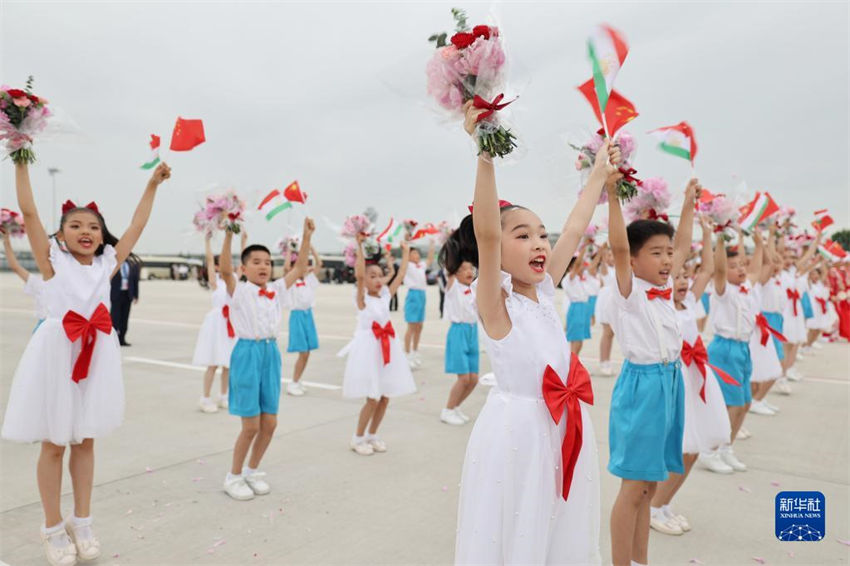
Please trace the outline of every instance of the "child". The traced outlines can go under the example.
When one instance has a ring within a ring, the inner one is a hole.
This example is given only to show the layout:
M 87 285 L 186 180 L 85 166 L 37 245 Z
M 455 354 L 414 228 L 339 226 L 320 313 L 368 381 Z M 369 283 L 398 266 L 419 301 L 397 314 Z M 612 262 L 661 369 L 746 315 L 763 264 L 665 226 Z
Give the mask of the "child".
M 793 249 L 786 247 L 785 252 L 785 269 L 782 274 L 781 281 L 787 298 L 783 315 L 783 334 L 787 340 L 784 344 L 784 358 L 782 362 L 783 376 L 793 381 L 799 381 L 803 378 L 794 366 L 799 348 L 806 340 L 806 329 L 801 300 L 805 285 L 805 278 L 810 267 L 810 261 L 821 242 L 822 232 L 818 232 L 817 238 L 814 244 L 810 246 L 800 259 L 796 259 Z
M 287 385 L 287 394 L 295 396 L 303 396 L 305 392 L 304 388 L 300 381 L 309 359 L 310 352 L 319 348 L 318 337 L 312 311 L 315 301 L 315 292 L 320 284 L 315 274 L 322 269 L 322 261 L 315 249 L 311 245 L 310 252 L 314 262 L 308 267 L 306 276 L 298 279 L 288 291 L 289 295 L 288 300 L 290 307 L 288 353 L 297 353 L 298 357 L 294 366 L 292 383 Z M 285 259 L 284 274 L 288 273 L 291 268 L 291 258 L 287 252 Z
M 343 396 L 350 398 L 367 398 L 360 412 L 355 434 L 349 446 L 356 454 L 364 456 L 386 452 L 388 445 L 376 435 L 388 407 L 389 398 L 413 393 L 416 389 L 409 365 L 390 321 L 389 306 L 390 296 L 395 293 L 403 280 L 409 263 L 410 250 L 408 242 L 402 242 L 402 262 L 396 277 L 388 284 L 394 273 L 385 276 L 380 266 L 375 262 L 366 263 L 362 246 L 364 235 L 358 234 L 355 265 L 356 288 L 357 326 L 353 339 L 339 355 L 348 355 L 343 381 Z M 387 252 L 387 263 L 392 266 L 392 256 Z
M 560 280 L 580 242 L 605 182 L 617 182 L 620 151 L 606 142 L 598 152 L 588 183 L 564 226 L 555 248 L 551 249 L 546 231 L 538 216 L 524 207 L 498 203 L 493 163 L 486 153 L 479 156 L 472 214 L 451 237 L 460 243 L 461 259 L 478 265 L 478 280 L 472 285 L 496 382 L 471 432 L 464 462 L 459 503 L 455 563 L 460 564 L 598 564 L 601 560 L 599 552 L 599 491 L 598 460 L 592 424 L 585 404 L 594 402 L 588 372 L 570 352 L 554 303 L 554 280 Z M 466 105 L 466 131 L 472 134 L 481 111 L 471 107 L 471 102 Z
M 684 483 L 700 453 L 709 452 L 726 442 L 730 434 L 730 424 L 721 389 L 710 368 L 705 363 L 705 347 L 696 325 L 700 312 L 698 300 L 713 275 L 712 227 L 706 217 L 700 217 L 703 240 L 701 268 L 690 286 L 687 274 L 691 271 L 686 265 L 675 276 L 673 295 L 677 318 L 683 337 L 682 368 L 685 402 L 685 417 L 682 448 L 683 456 L 684 474 L 670 473 L 668 479 L 659 484 L 650 506 L 650 527 L 659 532 L 670 535 L 680 535 L 692 529 L 686 517 L 676 513 L 671 508 L 672 500 Z M 730 474 L 733 469 L 721 462 Z
M 441 411 L 440 420 L 449 425 L 464 425 L 471 419 L 461 411 L 460 406 L 477 385 L 479 372 L 478 316 L 474 296 L 470 287 L 476 275 L 473 262 L 462 260 L 458 248 L 457 240 L 449 239 L 440 251 L 439 264 L 446 271 L 447 279 L 444 306 L 444 318 L 451 323 L 446 339 L 445 362 L 445 373 L 457 375 L 457 380 L 451 390 L 445 408 Z
M 566 338 L 570 345 L 571 352 L 576 355 L 580 353 L 584 340 L 590 339 L 591 335 L 590 327 L 589 296 L 584 281 L 587 277 L 584 271 L 584 258 L 586 251 L 586 241 L 581 247 L 577 256 L 571 259 L 567 274 L 561 282 L 569 304 L 566 321 Z
M 418 350 L 421 334 L 424 326 L 427 282 L 426 276 L 427 268 L 434 262 L 435 249 L 433 239 L 429 246 L 427 261 L 423 263 L 418 249 L 411 248 L 408 268 L 403 276 L 403 285 L 408 288 L 404 306 L 404 315 L 407 326 L 404 338 L 404 349 L 412 369 L 416 369 L 422 366 L 422 360 Z
M 230 297 L 219 273 L 219 260 L 211 252 L 210 234 L 205 240 L 205 255 L 208 286 L 212 293 L 211 298 L 212 308 L 206 315 L 199 331 L 192 363 L 199 366 L 206 366 L 203 384 L 203 394 L 199 402 L 199 409 L 205 413 L 216 413 L 220 407 L 225 410 L 228 406 L 227 402 L 230 356 L 236 341 L 236 335 L 230 317 Z M 220 393 L 216 402 L 211 399 L 212 386 L 217 368 L 221 366 Z
M 238 340 L 232 351 L 230 363 L 229 413 L 241 418 L 241 431 L 235 442 L 231 469 L 224 480 L 224 490 L 232 499 L 249 500 L 256 496 L 270 493 L 270 485 L 263 479 L 265 474 L 258 471 L 261 460 L 271 441 L 277 422 L 281 381 L 281 357 L 276 341 L 286 300 L 287 291 L 306 271 L 311 236 L 315 228 L 312 218 L 305 218 L 299 258 L 286 276 L 271 283 L 273 264 L 268 248 L 256 244 L 245 247 L 241 255 L 241 264 L 246 281 L 239 283 L 234 275 L 231 254 L 232 231 L 226 230 L 220 262 L 220 272 L 231 299 L 231 322 Z M 250 449 L 251 453 L 248 465 L 243 466 Z
M 724 382 L 720 382 L 730 419 L 731 431 L 730 440 L 719 449 L 720 458 L 735 471 L 746 471 L 748 467 L 739 460 L 731 447 L 744 421 L 752 400 L 751 380 L 753 371 L 753 362 L 750 349 L 750 340 L 754 330 L 759 309 L 759 300 L 757 292 L 750 283 L 758 281 L 764 254 L 763 243 L 760 233 L 757 229 L 753 234 L 755 251 L 748 268 L 742 240 L 734 249 L 719 245 L 715 251 L 714 291 L 711 297 L 711 317 L 715 335 L 708 348 L 709 362 L 734 378 L 741 385 L 734 385 Z
M 808 331 L 808 340 L 806 345 L 803 349 L 806 354 L 823 347 L 817 341 L 821 334 L 830 332 L 834 325 L 836 318 L 829 302 L 829 290 L 823 283 L 826 271 L 823 260 L 819 260 L 816 266 L 809 274 L 810 292 L 813 310 L 813 316 L 806 323 Z
M 600 339 L 600 374 L 607 377 L 613 376 L 613 367 L 610 361 L 614 335 L 612 328 L 612 305 L 616 282 L 616 275 L 614 267 L 614 259 L 607 241 L 603 245 L 600 252 L 602 259 L 600 270 L 602 287 L 599 293 L 596 309 L 596 317 L 602 326 L 602 335 Z
M 34 258 L 45 283 L 46 319 L 33 334 L 16 370 L 3 423 L 2 437 L 19 442 L 42 442 L 36 477 L 46 520 L 41 532 L 45 553 L 50 564 L 66 566 L 74 564 L 77 559 L 92 560 L 100 555 L 100 544 L 93 532 L 90 508 L 94 468 L 94 439 L 105 436 L 121 424 L 124 413 L 124 393 L 119 342 L 109 314 L 110 280 L 119 266 L 130 254 L 149 218 L 158 186 L 171 175 L 165 162 L 159 165 L 148 182 L 129 227 L 120 240 L 110 234 L 95 203 L 80 208 L 68 200 L 63 206 L 59 229 L 52 240 L 48 238 L 36 208 L 26 162 L 15 164 L 17 196 Z M 73 485 L 74 515 L 63 522 L 61 510 L 61 488 L 63 457 L 68 443 L 72 446 L 69 467 Z
M 37 322 L 33 332 L 40 326 L 48 314 L 47 307 L 44 296 L 45 286 L 44 280 L 40 274 L 32 274 L 21 266 L 17 259 L 12 247 L 9 234 L 5 231 L 0 229 L 3 238 L 4 250 L 8 266 L 15 273 L 24 281 L 24 293 L 33 297 L 35 302 L 35 311 Z
M 626 228 L 615 187 L 609 187 L 609 242 L 614 256 L 617 285 L 614 295 L 614 330 L 625 358 L 613 392 L 609 420 L 609 472 L 623 479 L 611 515 L 612 560 L 614 565 L 647 564 L 650 523 L 650 502 L 655 493 L 657 482 L 667 479 L 669 472 L 684 474 L 682 446 L 684 422 L 684 388 L 679 356 L 683 341 L 671 295 L 671 275 L 680 272 L 689 254 L 695 201 L 701 191 L 698 181 L 692 178 L 687 186 L 678 232 L 668 224 L 655 220 L 636 220 Z
M 584 276 L 583 283 L 588 296 L 588 311 L 586 315 L 589 320 L 590 327 L 594 326 L 596 322 L 596 307 L 599 293 L 601 289 L 601 282 L 599 272 L 602 256 L 601 249 L 597 249 L 585 271 Z M 592 239 L 588 245 L 594 245 Z

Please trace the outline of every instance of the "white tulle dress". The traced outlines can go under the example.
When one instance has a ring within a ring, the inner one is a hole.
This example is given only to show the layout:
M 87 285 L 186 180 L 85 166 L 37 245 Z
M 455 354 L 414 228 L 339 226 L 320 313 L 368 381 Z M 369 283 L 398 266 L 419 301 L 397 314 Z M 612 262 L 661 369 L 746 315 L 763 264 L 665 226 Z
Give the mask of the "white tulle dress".
M 235 336 L 231 337 L 228 333 L 228 326 L 230 301 L 225 282 L 217 275 L 216 280 L 216 289 L 211 293 L 212 309 L 206 314 L 198 334 L 197 340 L 192 363 L 199 366 L 216 366 L 229 367 L 231 354 L 237 340 Z

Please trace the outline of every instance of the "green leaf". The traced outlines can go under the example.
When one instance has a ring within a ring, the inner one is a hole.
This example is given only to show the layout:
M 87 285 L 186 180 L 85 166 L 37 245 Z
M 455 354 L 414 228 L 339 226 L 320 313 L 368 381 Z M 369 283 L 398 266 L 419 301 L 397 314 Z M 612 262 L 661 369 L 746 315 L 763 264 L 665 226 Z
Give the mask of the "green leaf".
M 451 11 L 454 19 L 456 23 L 456 32 L 463 32 L 468 31 L 467 16 L 466 12 L 464 10 L 457 8 L 452 8 Z

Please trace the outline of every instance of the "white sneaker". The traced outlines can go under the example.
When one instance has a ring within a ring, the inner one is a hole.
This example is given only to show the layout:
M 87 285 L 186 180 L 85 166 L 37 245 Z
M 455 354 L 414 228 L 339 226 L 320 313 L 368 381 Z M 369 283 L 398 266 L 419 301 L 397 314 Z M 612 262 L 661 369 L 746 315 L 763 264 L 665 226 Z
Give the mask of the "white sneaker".
M 713 452 L 711 453 L 699 453 L 698 461 L 704 468 L 712 472 L 720 474 L 730 474 L 734 473 L 734 469 L 723 461 L 718 452 Z
M 91 530 L 91 524 L 84 526 L 86 527 L 76 525 L 73 518 L 68 518 L 65 522 L 65 530 L 76 548 L 76 553 L 78 560 L 83 561 L 93 560 L 99 557 L 101 553 L 101 546 L 99 541 L 93 534 Z
M 683 532 L 687 532 L 691 531 L 691 527 L 687 518 L 680 514 L 676 514 L 674 513 L 672 517 L 668 516 L 672 520 L 678 523 Z
M 810 346 L 804 346 L 799 350 L 803 353 L 808 356 L 814 354 L 814 349 Z
M 774 416 L 776 413 L 767 406 L 763 401 L 753 400 L 748 411 L 749 412 L 759 415 L 768 416 Z
M 777 392 L 783 395 L 791 395 L 792 391 L 790 384 L 786 378 L 780 378 L 777 382 L 775 387 Z
M 52 566 L 74 566 L 77 562 L 77 548 L 64 529 L 49 536 L 45 534 L 42 527 L 41 535 L 43 546 L 48 563 Z
M 233 499 L 241 501 L 245 501 L 253 499 L 255 495 L 253 490 L 249 486 L 243 476 L 239 475 L 240 476 L 227 476 L 224 483 L 224 490 Z
M 465 424 L 465 422 L 460 416 L 456 414 L 454 410 L 443 408 L 441 412 L 440 419 L 442 422 L 451 425 L 460 426 Z
M 413 361 L 415 365 L 416 369 L 421 367 L 423 362 L 422 361 L 421 355 L 418 351 L 413 353 Z
M 221 395 L 223 396 L 219 396 L 218 403 L 218 408 L 222 409 L 223 410 L 227 410 L 229 406 L 228 400 L 228 396 L 226 395 Z
M 816 341 L 812 343 L 811 347 L 818 350 L 822 350 L 823 348 L 823 346 L 820 340 L 816 340 Z
M 602 376 L 609 377 L 613 376 L 614 372 L 613 369 L 613 365 L 610 361 L 600 362 L 600 373 Z
M 456 407 L 454 410 L 455 414 L 461 418 L 465 423 L 471 422 L 471 418 L 464 413 L 463 413 L 459 407 Z
M 720 451 L 720 455 L 723 461 L 730 466 L 736 471 L 740 472 L 747 471 L 747 466 L 741 462 L 737 459 L 731 446 L 724 447 Z
M 414 370 L 418 368 L 416 361 L 412 353 L 408 353 L 406 356 L 408 361 L 408 363 L 411 369 Z
M 353 439 L 350 444 L 350 448 L 359 455 L 363 456 L 374 455 L 374 450 L 372 445 L 366 441 L 357 442 Z
M 269 484 L 263 479 L 266 475 L 266 473 L 257 471 L 249 473 L 243 472 L 243 478 L 248 486 L 255 495 L 265 495 L 271 492 Z
M 790 367 L 786 372 L 786 376 L 789 380 L 797 382 L 802 381 L 803 377 L 795 367 Z
M 744 440 L 748 439 L 752 437 L 752 433 L 745 427 L 741 426 L 738 433 L 737 438 L 738 439 Z
M 803 351 L 803 347 L 799 348 L 796 356 L 796 360 L 802 361 L 803 360 L 807 357 L 806 356 Z
M 780 408 L 770 403 L 765 399 L 763 399 L 762 402 L 765 406 L 775 413 L 779 413 L 780 412 Z
M 651 528 L 663 534 L 678 536 L 683 534 L 684 531 L 676 521 L 667 517 L 662 511 L 655 516 L 651 517 L 650 524 Z
M 483 375 L 479 377 L 479 382 L 482 386 L 491 387 L 496 385 L 496 381 L 494 373 L 490 372 Z
M 216 403 L 212 399 L 208 397 L 201 397 L 199 401 L 199 406 L 200 410 L 204 413 L 210 414 L 218 412 L 218 407 Z
M 371 437 L 367 442 L 372 448 L 374 453 L 383 453 L 387 451 L 387 447 L 386 443 L 382 440 L 376 437 Z
M 304 391 L 300 384 L 296 382 L 292 382 L 287 385 L 286 390 L 287 394 L 294 396 L 304 396 Z

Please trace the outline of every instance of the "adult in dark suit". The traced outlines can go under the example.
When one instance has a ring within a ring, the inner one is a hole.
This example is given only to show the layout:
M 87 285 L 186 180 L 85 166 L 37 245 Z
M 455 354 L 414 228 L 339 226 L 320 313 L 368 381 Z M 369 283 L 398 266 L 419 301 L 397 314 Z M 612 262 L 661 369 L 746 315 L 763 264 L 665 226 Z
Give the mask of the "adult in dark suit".
M 131 305 L 138 301 L 141 260 L 132 253 L 121 266 L 111 281 L 111 313 L 112 323 L 118 335 L 121 346 L 131 346 L 126 340 Z

